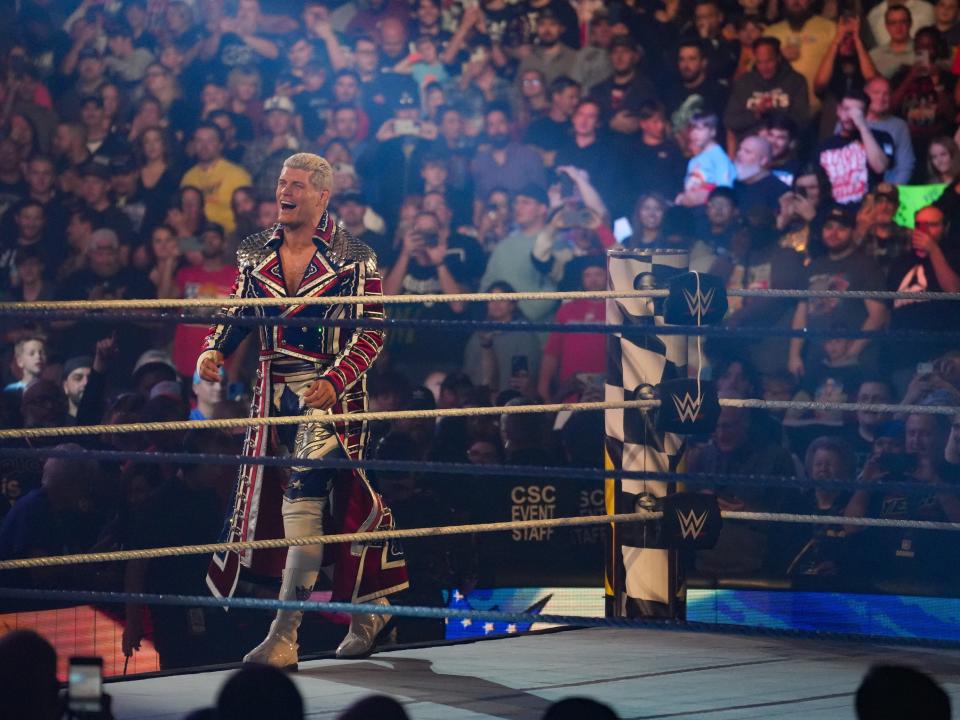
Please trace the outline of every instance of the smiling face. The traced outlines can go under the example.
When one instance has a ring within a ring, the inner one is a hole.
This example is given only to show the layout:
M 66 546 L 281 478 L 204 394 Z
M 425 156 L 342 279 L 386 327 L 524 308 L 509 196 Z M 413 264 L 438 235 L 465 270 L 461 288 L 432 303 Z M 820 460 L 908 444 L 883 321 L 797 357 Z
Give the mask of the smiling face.
M 279 222 L 290 229 L 296 229 L 306 224 L 316 227 L 326 208 L 330 193 L 329 189 L 319 190 L 311 181 L 311 172 L 301 169 L 284 167 L 278 180 L 276 195 Z
M 949 173 L 953 164 L 953 160 L 949 148 L 940 143 L 934 142 L 930 144 L 929 155 L 930 164 L 936 172 L 945 175 Z

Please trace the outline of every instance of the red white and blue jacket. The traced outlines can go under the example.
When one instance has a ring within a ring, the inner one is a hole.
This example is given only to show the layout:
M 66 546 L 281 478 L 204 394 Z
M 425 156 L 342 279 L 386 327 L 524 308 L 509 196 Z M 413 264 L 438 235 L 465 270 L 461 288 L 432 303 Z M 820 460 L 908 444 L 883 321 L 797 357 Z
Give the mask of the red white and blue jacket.
M 376 299 L 382 292 L 375 253 L 365 244 L 356 240 L 341 226 L 334 226 L 325 213 L 313 237 L 317 250 L 306 269 L 297 292 L 296 297 L 351 296 L 371 296 L 371 302 L 360 304 L 301 305 L 261 307 L 225 307 L 221 316 L 301 318 L 305 320 L 367 318 L 380 319 L 384 317 L 383 305 Z M 365 395 L 364 376 L 381 351 L 384 343 L 384 333 L 382 329 L 326 327 L 313 323 L 301 325 L 260 326 L 260 360 L 297 359 L 315 363 L 321 367 L 321 376 L 333 384 L 341 405 L 335 412 L 358 412 L 355 394 Z M 231 298 L 288 297 L 279 250 L 283 242 L 283 228 L 279 224 L 274 229 L 250 236 L 242 241 L 237 253 L 238 276 Z M 204 341 L 204 350 L 217 350 L 228 357 L 251 330 L 250 326 L 216 323 Z

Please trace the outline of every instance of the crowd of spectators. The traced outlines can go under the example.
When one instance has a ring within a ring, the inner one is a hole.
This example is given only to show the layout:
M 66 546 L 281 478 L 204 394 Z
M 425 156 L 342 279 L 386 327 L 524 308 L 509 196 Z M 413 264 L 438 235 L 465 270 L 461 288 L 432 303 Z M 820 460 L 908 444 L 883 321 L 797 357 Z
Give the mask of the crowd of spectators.
M 729 288 L 907 291 L 915 296 L 895 301 L 734 298 L 725 324 L 754 332 L 752 339 L 706 343 L 706 362 L 723 396 L 960 405 L 960 354 L 944 342 L 856 337 L 859 330 L 957 330 L 957 312 L 924 296 L 960 288 L 960 157 L 957 132 L 960 17 L 956 0 L 824 0 L 611 0 L 306 0 L 295 4 L 256 0 L 26 0 L 4 5 L 0 60 L 0 296 L 10 301 L 227 297 L 236 274 L 232 256 L 241 238 L 276 222 L 275 181 L 285 157 L 301 149 L 321 153 L 334 166 L 333 216 L 376 252 L 386 294 L 605 289 L 605 252 L 613 248 L 688 247 L 693 268 L 721 276 Z M 257 353 L 242 346 L 219 385 L 193 375 L 205 326 L 128 315 L 106 323 L 82 315 L 2 321 L 3 427 L 244 417 Z M 689 466 L 699 471 L 835 479 L 905 478 L 924 485 L 926 493 L 838 492 L 732 487 L 718 489 L 723 507 L 960 521 L 958 497 L 948 491 L 960 459 L 960 424 L 924 414 L 773 413 L 727 409 L 711 437 L 691 440 Z M 233 470 L 211 466 L 102 465 L 82 472 L 83 484 L 62 482 L 76 464 L 5 458 L 0 466 L 0 557 L 215 538 Z M 371 406 L 383 410 L 600 399 L 606 363 L 604 337 L 422 327 L 392 331 L 370 378 Z M 799 537 L 780 528 L 729 525 L 718 548 L 696 559 L 705 574 L 942 576 L 944 543 L 926 535 L 837 527 Z M 597 467 L 602 457 L 602 419 L 585 415 L 439 423 L 413 421 L 375 428 L 381 458 Z M 596 494 L 554 482 L 555 505 L 518 502 L 512 480 L 482 493 L 421 477 L 383 477 L 383 488 L 401 526 L 452 513 L 479 520 L 603 510 Z M 593 535 L 556 533 L 491 540 L 478 550 L 410 561 L 426 588 L 473 586 L 522 542 L 564 539 L 599 573 L 601 545 Z M 391 305 L 392 318 L 602 322 L 603 302 L 489 302 Z M 83 438 L 84 447 L 237 452 L 242 434 L 117 434 Z M 202 560 L 102 572 L 104 586 L 181 588 L 202 593 Z M 907 185 L 927 185 L 927 200 L 913 213 L 901 195 Z M 790 339 L 765 329 L 827 330 L 835 336 Z

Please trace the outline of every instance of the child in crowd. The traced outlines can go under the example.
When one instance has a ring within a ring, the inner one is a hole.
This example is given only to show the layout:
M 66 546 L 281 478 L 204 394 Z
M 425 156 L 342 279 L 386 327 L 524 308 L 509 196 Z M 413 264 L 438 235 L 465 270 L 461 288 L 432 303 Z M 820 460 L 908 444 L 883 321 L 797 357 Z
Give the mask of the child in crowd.
M 46 366 L 46 340 L 40 335 L 28 335 L 19 340 L 14 346 L 14 362 L 21 375 L 21 380 L 6 385 L 4 392 L 16 393 L 24 391 L 27 387 L 40 378 Z
M 676 197 L 675 204 L 687 207 L 697 207 L 706 204 L 711 191 L 717 187 L 732 187 L 736 176 L 735 166 L 716 140 L 719 120 L 715 114 L 696 113 L 690 119 L 687 126 L 687 137 L 688 151 L 691 156 L 688 162 L 683 191 Z
M 428 35 L 421 35 L 415 42 L 416 51 L 395 66 L 395 72 L 409 73 L 417 83 L 418 88 L 424 93 L 427 85 L 434 82 L 442 83 L 448 80 L 449 76 L 443 64 L 440 60 L 435 38 Z

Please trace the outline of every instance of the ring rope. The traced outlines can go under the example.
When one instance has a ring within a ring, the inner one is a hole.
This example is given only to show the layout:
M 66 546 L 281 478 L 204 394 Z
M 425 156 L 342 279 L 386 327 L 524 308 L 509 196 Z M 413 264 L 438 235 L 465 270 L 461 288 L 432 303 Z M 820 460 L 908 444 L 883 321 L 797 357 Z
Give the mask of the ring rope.
M 647 400 L 607 401 L 490 407 L 451 408 L 427 410 L 381 411 L 371 411 L 337 415 L 331 414 L 213 419 L 113 424 L 109 425 L 67 426 L 62 427 L 0 430 L 0 440 L 39 437 L 60 437 L 110 433 L 133 433 L 163 431 L 184 431 L 206 429 L 227 429 L 248 427 L 277 426 L 296 424 L 331 424 L 351 422 L 370 422 L 453 417 L 471 417 L 539 413 L 590 411 L 613 409 L 630 409 L 654 406 L 659 401 Z
M 390 605 L 240 597 L 224 598 L 197 596 L 76 590 L 49 590 L 10 588 L 0 588 L 0 598 L 95 604 L 132 604 L 259 610 L 284 610 L 346 614 L 379 614 L 413 618 L 445 620 L 459 618 L 471 622 L 495 622 L 513 624 L 542 624 L 581 627 L 621 628 L 761 637 L 808 639 L 950 649 L 960 648 L 960 641 L 953 639 L 878 635 L 742 625 L 659 619 L 579 616 L 550 614 L 514 613 L 495 610 L 476 610 L 465 608 L 442 608 L 422 606 Z
M 601 481 L 607 479 L 665 481 L 697 487 L 729 486 L 772 487 L 806 490 L 813 488 L 840 490 L 899 491 L 914 494 L 930 494 L 931 485 L 905 480 L 863 480 L 817 479 L 754 474 L 664 472 L 660 471 L 552 466 L 537 466 L 408 461 L 371 459 L 353 460 L 341 458 L 294 459 L 288 456 L 250 456 L 219 454 L 104 450 L 75 450 L 57 447 L 15 448 L 0 447 L 0 457 L 57 458 L 76 460 L 100 460 L 121 463 L 165 463 L 185 465 L 252 465 L 286 468 L 292 466 L 322 469 L 362 469 L 374 471 L 483 477 L 540 478 L 563 480 Z M 936 485 L 936 492 L 949 495 L 960 495 L 960 484 Z
M 497 300 L 530 300 L 559 301 L 577 299 L 666 298 L 670 291 L 663 289 L 643 290 L 569 291 L 549 291 L 498 293 L 479 293 L 361 296 L 238 298 L 190 298 L 178 299 L 162 298 L 98 300 L 9 302 L 0 303 L 0 311 L 51 311 L 76 309 L 97 310 L 172 309 L 194 307 L 277 307 L 315 305 L 396 304 L 459 302 L 487 302 Z M 918 299 L 918 293 L 901 291 L 854 291 L 775 289 L 729 289 L 725 294 L 735 297 L 814 299 L 873 299 L 877 300 Z M 960 294 L 944 292 L 923 292 L 923 301 L 960 301 Z
M 28 558 L 0 561 L 0 571 L 7 570 L 119 561 L 138 560 L 237 551 L 272 549 L 299 546 L 336 544 L 341 543 L 373 543 L 384 540 L 450 536 L 462 534 L 494 532 L 533 527 L 550 528 L 625 522 L 638 522 L 658 518 L 660 513 L 644 512 L 597 516 L 580 516 L 521 521 L 511 521 L 350 533 L 304 536 L 296 538 L 279 538 L 234 542 L 224 542 L 190 545 Z
M 0 440 L 35 438 L 70 437 L 99 434 L 131 433 L 272 426 L 299 424 L 331 424 L 351 422 L 371 422 L 450 417 L 471 417 L 520 414 L 592 411 L 615 409 L 647 410 L 659 407 L 660 400 L 613 401 L 484 407 L 452 408 L 428 410 L 388 411 L 372 411 L 335 415 L 331 414 L 213 419 L 53 427 L 49 428 L 23 428 L 0 430 Z M 922 414 L 951 416 L 960 414 L 960 407 L 932 405 L 912 405 L 849 403 L 810 401 L 771 401 L 759 399 L 720 398 L 720 407 L 755 409 L 832 411 L 851 412 L 861 411 L 894 414 Z
M 680 336 L 694 336 L 755 339 L 760 338 L 818 338 L 879 339 L 902 342 L 960 342 L 960 331 L 936 331 L 911 329 L 875 330 L 816 328 L 753 327 L 648 325 L 592 323 L 574 323 L 474 320 L 451 320 L 424 318 L 325 318 L 163 314 L 149 315 L 140 313 L 94 314 L 79 311 L 47 313 L 0 311 L 0 318 L 43 321 L 50 320 L 114 323 L 123 321 L 147 324 L 157 322 L 251 326 L 290 326 L 388 329 L 429 328 L 456 331 L 561 332 L 568 333 Z
M 450 536 L 463 534 L 496 532 L 527 528 L 550 528 L 617 523 L 644 522 L 661 518 L 664 513 L 657 511 L 643 511 L 632 513 L 595 515 L 416 528 L 366 532 L 333 534 L 234 542 L 226 542 L 92 553 L 27 558 L 0 561 L 0 571 L 7 570 L 146 559 L 247 550 L 270 549 L 298 546 L 346 543 L 373 543 L 384 540 Z M 960 523 L 912 520 L 738 511 L 721 511 L 721 516 L 727 520 L 800 524 L 839 525 L 865 527 L 952 531 L 960 531 Z

